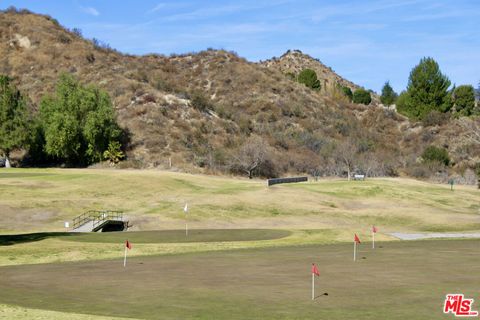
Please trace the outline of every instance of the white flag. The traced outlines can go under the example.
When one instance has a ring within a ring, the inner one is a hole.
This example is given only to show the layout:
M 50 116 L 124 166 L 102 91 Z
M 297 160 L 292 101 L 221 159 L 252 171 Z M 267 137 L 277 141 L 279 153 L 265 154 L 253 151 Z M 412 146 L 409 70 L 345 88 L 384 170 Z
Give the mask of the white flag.
M 188 211 L 188 204 L 185 204 L 184 211 L 186 214 Z

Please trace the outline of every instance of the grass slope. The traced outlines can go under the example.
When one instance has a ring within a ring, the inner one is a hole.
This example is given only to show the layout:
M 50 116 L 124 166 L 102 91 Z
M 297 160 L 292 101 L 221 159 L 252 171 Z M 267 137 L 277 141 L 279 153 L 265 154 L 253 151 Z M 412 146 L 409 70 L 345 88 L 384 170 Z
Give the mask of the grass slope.
M 367 245 L 362 245 L 359 251 L 360 260 L 353 263 L 351 243 L 319 246 L 296 246 L 164 256 L 130 258 L 126 270 L 120 260 L 0 267 L 0 303 L 21 305 L 26 308 L 42 308 L 61 312 L 88 313 L 96 315 L 132 317 L 146 319 L 392 319 L 446 319 L 452 317 L 441 314 L 445 294 L 460 292 L 471 298 L 479 300 L 477 281 L 480 270 L 480 242 L 476 240 L 446 240 L 379 243 L 379 248 L 373 252 Z M 310 301 L 310 265 L 313 261 L 318 263 L 321 275 L 317 281 L 317 300 Z
M 91 209 L 121 209 L 128 215 L 136 230 L 171 229 L 183 229 L 183 205 L 188 202 L 192 228 L 259 228 L 304 229 L 324 228 L 362 230 L 373 224 L 382 225 L 382 231 L 453 231 L 480 230 L 478 197 L 480 192 L 473 187 L 457 186 L 452 192 L 447 185 L 438 185 L 407 179 L 372 179 L 362 182 L 333 180 L 267 187 L 264 181 L 236 179 L 155 171 L 78 170 L 42 169 L 0 170 L 0 232 L 14 233 L 18 231 L 63 231 L 63 221 L 71 220 L 75 216 Z
M 406 179 L 372 179 L 362 182 L 351 182 L 340 180 L 324 180 L 299 184 L 279 185 L 267 188 L 264 181 L 153 171 L 83 170 L 49 169 L 13 169 L 0 171 L 0 232 L 5 235 L 0 238 L 0 265 L 105 259 L 118 257 L 124 239 L 105 244 L 100 248 L 93 242 L 66 242 L 55 233 L 63 231 L 63 223 L 90 209 L 113 209 L 124 210 L 135 230 L 180 229 L 184 227 L 183 204 L 189 203 L 189 228 L 194 229 L 253 229 L 264 228 L 291 231 L 289 236 L 272 240 L 251 239 L 241 242 L 225 238 L 226 242 L 159 243 L 155 241 L 135 241 L 135 255 L 168 254 L 183 252 L 214 251 L 238 248 L 265 247 L 350 241 L 354 231 L 363 238 L 368 237 L 371 224 L 379 225 L 378 240 L 392 240 L 386 233 L 396 231 L 411 232 L 434 231 L 479 231 L 480 227 L 478 197 L 480 192 L 472 187 L 456 186 L 454 191 L 449 190 L 449 186 L 437 185 Z M 16 245 L 8 245 L 10 240 Z

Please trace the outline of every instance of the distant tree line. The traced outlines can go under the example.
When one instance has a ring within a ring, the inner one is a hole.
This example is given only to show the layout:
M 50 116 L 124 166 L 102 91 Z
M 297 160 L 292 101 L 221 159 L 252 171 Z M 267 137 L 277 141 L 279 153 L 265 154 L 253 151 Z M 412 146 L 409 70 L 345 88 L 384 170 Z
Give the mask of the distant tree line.
M 437 62 L 433 58 L 425 57 L 411 71 L 408 82 L 407 89 L 399 95 L 395 92 L 388 81 L 383 85 L 381 93 L 380 100 L 384 105 L 389 106 L 396 104 L 398 112 L 414 120 L 428 121 L 438 117 L 437 114 L 451 114 L 457 117 L 462 116 L 480 115 L 480 108 L 477 106 L 480 95 L 480 84 L 476 91 L 472 85 L 463 85 L 451 87 L 451 83 L 447 76 L 442 73 Z M 351 88 L 344 86 L 339 86 L 339 90 L 344 97 L 349 101 L 354 103 L 367 105 L 371 103 L 372 99 L 370 91 L 360 88 L 352 92 Z M 295 80 L 314 90 L 320 90 L 321 85 L 314 70 L 308 68 L 303 70 L 296 76 L 290 72 L 286 75 Z
M 478 98 L 478 93 L 472 85 L 463 85 L 451 87 L 451 82 L 447 76 L 442 73 L 437 62 L 432 57 L 425 57 L 411 70 L 406 90 L 399 95 L 394 92 L 387 80 L 382 89 L 381 102 L 386 105 L 396 104 L 398 112 L 408 117 L 413 120 L 420 120 L 431 124 L 431 119 L 440 118 L 438 114 L 449 114 L 456 117 L 478 115 L 480 114 L 480 110 L 476 104 L 476 96 Z
M 69 166 L 86 166 L 99 161 L 106 160 L 117 163 L 123 156 L 121 149 L 121 142 L 124 137 L 124 133 L 116 122 L 114 110 L 109 95 L 104 91 L 93 85 L 82 86 L 72 75 L 63 74 L 60 77 L 54 94 L 46 94 L 41 100 L 39 111 L 35 113 L 28 110 L 26 97 L 18 90 L 9 77 L 0 75 L 0 151 L 8 161 L 11 152 L 16 149 L 22 149 L 27 151 L 26 159 L 33 165 L 44 164 L 65 164 Z
M 296 81 L 303 84 L 307 87 L 318 92 L 321 88 L 321 83 L 317 76 L 316 72 L 312 69 L 306 68 L 301 71 L 296 77 L 293 73 L 288 73 L 287 76 Z M 367 105 L 371 103 L 372 99 L 371 96 L 371 92 L 362 88 L 358 88 L 353 93 L 350 87 L 344 86 L 339 86 L 339 92 L 350 102 Z

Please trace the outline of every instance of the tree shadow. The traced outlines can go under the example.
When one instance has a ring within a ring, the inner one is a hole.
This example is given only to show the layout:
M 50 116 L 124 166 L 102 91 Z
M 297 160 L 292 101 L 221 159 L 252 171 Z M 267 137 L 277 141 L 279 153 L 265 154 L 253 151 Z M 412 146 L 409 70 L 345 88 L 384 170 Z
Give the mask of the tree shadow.
M 19 234 L 5 235 L 0 235 L 0 246 L 8 246 L 22 243 L 26 243 L 40 241 L 49 238 L 62 237 L 75 235 L 74 233 L 62 232 L 46 232 L 42 233 Z

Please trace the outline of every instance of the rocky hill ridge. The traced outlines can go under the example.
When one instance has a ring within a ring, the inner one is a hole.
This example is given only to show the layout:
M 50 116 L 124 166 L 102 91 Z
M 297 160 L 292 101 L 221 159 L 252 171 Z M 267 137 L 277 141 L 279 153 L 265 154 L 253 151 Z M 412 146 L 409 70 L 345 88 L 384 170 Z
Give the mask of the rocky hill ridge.
M 142 167 L 178 167 L 183 170 L 234 171 L 236 156 L 251 137 L 259 137 L 268 148 L 268 155 L 273 175 L 300 172 L 341 175 L 344 171 L 340 152 L 353 148 L 357 167 L 375 166 L 377 176 L 413 164 L 426 145 L 445 142 L 447 130 L 442 127 L 426 128 L 412 125 L 418 129 L 412 131 L 410 122 L 393 111 L 378 107 L 374 102 L 371 106 L 356 105 L 322 91 L 316 92 L 289 78 L 286 74 L 308 68 L 315 69 L 323 83 L 324 90 L 338 84 L 357 89 L 357 85 L 341 77 L 320 62 L 296 50 L 288 52 L 281 57 L 260 63 L 249 62 L 234 53 L 223 50 L 213 50 L 169 56 L 157 55 L 134 56 L 122 54 L 97 40 L 85 40 L 78 30 L 67 30 L 52 18 L 27 12 L 2 12 L 0 16 L 0 73 L 13 77 L 22 92 L 28 96 L 32 110 L 37 110 L 42 96 L 52 93 L 60 73 L 70 73 L 82 82 L 95 84 L 109 93 L 117 113 L 118 122 L 130 135 L 127 153 L 131 165 Z M 460 159 L 466 158 L 453 149 L 452 154 Z

